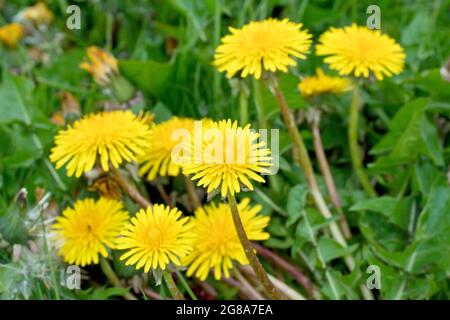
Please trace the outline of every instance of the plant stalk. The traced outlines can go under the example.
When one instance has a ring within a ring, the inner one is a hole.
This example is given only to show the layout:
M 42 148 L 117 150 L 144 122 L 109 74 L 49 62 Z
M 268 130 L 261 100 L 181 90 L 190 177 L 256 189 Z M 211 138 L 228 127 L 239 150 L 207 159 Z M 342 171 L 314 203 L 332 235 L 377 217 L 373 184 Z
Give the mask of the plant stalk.
M 293 143 L 294 159 L 303 170 L 312 196 L 319 212 L 327 219 L 332 218 L 332 215 L 326 204 L 318 186 L 314 173 L 311 161 L 302 138 L 298 130 L 292 114 L 288 107 L 284 96 L 279 87 L 278 82 L 274 74 L 271 74 L 271 80 L 276 99 L 280 109 L 283 119 Z M 338 243 L 344 247 L 348 246 L 343 236 L 342 233 L 336 223 L 333 220 L 329 225 L 330 230 L 333 237 Z M 354 261 L 347 264 L 350 270 L 352 270 L 354 265 Z M 353 260 L 353 257 L 348 259 Z
M 193 211 L 199 207 L 201 206 L 201 202 L 197 193 L 196 190 L 195 186 L 193 182 L 189 176 L 184 176 L 185 184 L 188 195 L 191 201 L 191 203 Z
M 274 287 L 267 274 L 256 255 L 252 246 L 247 236 L 241 220 L 235 197 L 229 193 L 228 200 L 231 210 L 233 221 L 239 238 L 246 255 L 252 268 L 255 272 L 256 276 L 263 286 L 266 292 L 270 299 L 274 299 L 278 300 L 282 299 L 282 297 L 278 290 Z
M 236 277 L 237 279 L 240 284 L 239 287 L 245 290 L 242 290 L 253 300 L 265 300 L 263 296 L 249 283 L 241 273 L 238 268 L 235 269 Z
M 112 168 L 112 173 L 115 179 L 119 184 L 124 191 L 137 203 L 141 206 L 141 208 L 145 209 L 148 207 L 152 207 L 152 203 L 148 200 L 140 193 L 138 189 L 131 184 L 129 182 L 120 172 L 117 168 Z
M 370 197 L 376 197 L 377 194 L 368 177 L 363 166 L 361 158 L 360 149 L 358 143 L 358 122 L 359 114 L 361 106 L 361 99 L 359 89 L 356 83 L 353 89 L 353 95 L 351 104 L 350 109 L 349 117 L 348 134 L 349 146 L 351 158 L 352 165 L 363 188 Z
M 315 295 L 315 291 L 317 290 L 311 280 L 301 271 L 297 267 L 291 263 L 267 248 L 257 243 L 253 243 L 253 245 L 256 249 L 258 253 L 273 264 L 282 269 L 286 272 L 290 274 L 299 284 L 303 286 L 308 293 L 309 298 L 313 299 Z
M 343 213 L 339 197 L 337 190 L 327 159 L 323 146 L 320 131 L 320 111 L 316 110 L 310 122 L 311 129 L 313 136 L 314 148 L 321 172 L 324 178 L 327 189 L 330 195 L 331 201 L 339 213 L 340 217 L 339 222 L 341 229 L 346 239 L 351 239 L 351 232 L 345 214 Z
M 124 287 L 117 275 L 115 273 L 108 261 L 104 258 L 100 258 L 100 265 L 103 272 L 109 281 L 116 287 L 120 288 L 124 288 Z M 123 294 L 123 297 L 127 300 L 137 300 L 137 299 L 131 292 L 127 292 Z
M 163 276 L 167 286 L 172 296 L 175 300 L 185 300 L 184 296 L 182 295 L 173 279 L 172 274 L 166 270 L 166 271 L 163 272 Z

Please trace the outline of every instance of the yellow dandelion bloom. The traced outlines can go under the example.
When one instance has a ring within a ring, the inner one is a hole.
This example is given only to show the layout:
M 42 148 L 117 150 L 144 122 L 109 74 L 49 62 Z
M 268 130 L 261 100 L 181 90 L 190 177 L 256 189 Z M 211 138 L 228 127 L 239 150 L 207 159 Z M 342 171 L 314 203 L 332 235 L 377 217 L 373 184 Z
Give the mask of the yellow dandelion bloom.
M 177 208 L 156 204 L 153 208 L 141 209 L 127 224 L 122 233 L 122 237 L 119 238 L 117 248 L 123 250 L 127 250 L 120 258 L 121 261 L 127 259 L 126 265 L 136 265 L 136 270 L 144 267 L 144 272 L 148 272 L 151 268 L 165 270 L 168 264 L 172 262 L 176 265 L 181 265 L 180 260 L 188 254 L 192 249 L 193 235 L 192 230 L 193 224 L 190 222 L 188 217 L 180 218 L 182 214 Z
M 194 120 L 189 118 L 172 117 L 171 119 L 152 126 L 151 130 L 147 137 L 148 145 L 143 154 L 137 158 L 140 165 L 139 174 L 147 176 L 148 180 L 153 180 L 158 173 L 161 176 L 177 176 L 180 172 L 180 164 L 175 161 L 172 161 L 172 151 L 175 146 L 179 144 L 183 137 L 176 134 L 176 130 L 180 130 L 180 134 L 184 133 L 191 135 L 194 129 Z
M 14 48 L 22 38 L 23 36 L 23 28 L 21 24 L 17 23 L 12 23 L 7 25 L 0 27 L 0 41 L 6 46 L 10 48 Z
M 275 72 L 277 69 L 287 73 L 287 66 L 295 66 L 296 62 L 292 57 L 301 59 L 305 59 L 311 43 L 311 35 L 306 30 L 302 30 L 302 24 L 289 21 L 288 19 L 280 20 L 270 18 L 266 20 L 251 22 L 240 29 L 229 28 L 231 34 L 223 37 L 220 44 L 216 50 L 213 63 L 221 72 L 226 71 L 229 78 L 242 70 L 241 77 L 246 77 L 253 74 L 256 79 L 259 79 L 263 70 Z
M 243 265 L 249 264 L 247 258 L 235 229 L 230 208 L 228 204 L 224 203 L 217 204 L 213 204 L 197 209 L 193 218 L 195 226 L 194 231 L 196 238 L 193 246 L 194 250 L 183 260 L 183 264 L 188 266 L 187 276 L 195 275 L 201 280 L 205 280 L 212 268 L 213 270 L 215 279 L 219 280 L 223 276 L 230 277 L 230 271 L 233 267 L 233 262 L 236 261 Z M 240 216 L 245 230 L 249 240 L 266 240 L 271 236 L 263 230 L 268 225 L 270 218 L 266 216 L 258 215 L 262 208 L 260 205 L 251 206 L 249 198 L 245 198 L 238 205 Z
M 111 79 L 114 75 L 118 74 L 118 63 L 115 57 L 103 50 L 95 46 L 90 46 L 87 51 L 88 62 L 82 62 L 80 65 L 81 68 L 85 70 L 91 74 L 95 81 L 101 85 L 106 85 L 110 83 Z
M 332 28 L 324 33 L 320 38 L 316 50 L 317 54 L 327 56 L 324 61 L 329 64 L 331 68 L 338 71 L 340 75 L 348 75 L 353 74 L 357 77 L 363 77 L 368 78 L 372 72 L 378 80 L 382 80 L 386 76 L 391 76 L 399 73 L 403 70 L 405 55 L 403 48 L 387 35 L 383 34 L 378 30 L 371 30 L 365 27 L 354 24 L 343 28 Z
M 150 129 L 147 123 L 148 118 L 136 115 L 130 111 L 119 110 L 108 112 L 102 112 L 95 114 L 90 114 L 77 121 L 66 129 L 59 132 L 55 138 L 55 146 L 51 151 L 50 160 L 56 164 L 57 170 L 67 163 L 66 167 L 68 176 L 73 176 L 80 177 L 82 173 L 89 171 L 93 168 L 99 158 L 101 167 L 104 171 L 108 171 L 111 163 L 113 167 L 118 168 L 121 163 L 125 161 L 129 162 L 136 161 L 137 155 L 142 154 L 144 149 L 148 144 L 146 138 Z
M 53 21 L 54 17 L 53 13 L 49 9 L 46 5 L 46 4 L 42 2 L 38 2 L 33 6 L 31 6 L 25 9 L 22 13 L 24 18 L 29 21 L 37 25 L 45 24 L 47 25 L 51 23 Z
M 299 90 L 303 97 L 308 98 L 319 95 L 331 93 L 334 94 L 342 93 L 351 89 L 351 83 L 348 79 L 340 77 L 336 77 L 325 75 L 321 68 L 316 68 L 316 75 L 303 78 L 298 85 Z
M 107 247 L 114 249 L 116 245 L 116 240 L 129 217 L 128 213 L 124 211 L 120 202 L 112 199 L 100 198 L 99 200 L 89 199 L 80 200 L 76 201 L 73 208 L 67 208 L 63 211 L 62 216 L 56 218 L 53 228 L 55 235 L 55 239 L 60 247 L 59 254 L 64 257 L 65 262 L 82 266 L 99 263 L 99 256 L 108 257 Z
M 194 174 L 192 180 L 200 179 L 197 184 L 206 188 L 208 193 L 219 189 L 223 198 L 229 194 L 233 195 L 241 191 L 241 184 L 251 190 L 253 190 L 253 186 L 250 180 L 261 182 L 266 182 L 260 175 L 262 173 L 271 173 L 266 167 L 272 166 L 270 152 L 266 145 L 265 141 L 258 141 L 260 134 L 250 129 L 250 124 L 243 128 L 238 126 L 237 121 L 233 122 L 230 120 L 223 120 L 218 122 L 211 121 L 201 137 L 194 137 L 191 141 L 190 152 L 189 156 L 183 159 L 183 172 L 186 174 Z

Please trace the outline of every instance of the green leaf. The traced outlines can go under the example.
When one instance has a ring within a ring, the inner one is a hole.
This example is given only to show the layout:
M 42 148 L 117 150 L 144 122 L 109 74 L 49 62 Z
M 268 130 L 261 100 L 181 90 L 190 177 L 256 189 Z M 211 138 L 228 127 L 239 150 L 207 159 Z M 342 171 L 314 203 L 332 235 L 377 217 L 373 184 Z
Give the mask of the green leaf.
M 325 262 L 328 262 L 334 259 L 345 256 L 350 254 L 356 250 L 358 246 L 358 244 L 351 245 L 344 248 L 338 243 L 334 240 L 330 238 L 324 236 L 317 242 Z
M 438 134 L 436 128 L 428 118 L 425 111 L 430 100 L 424 98 L 420 98 L 412 101 L 401 108 L 394 117 L 389 126 L 389 131 L 381 140 L 378 144 L 373 147 L 370 153 L 376 155 L 384 153 L 389 154 L 379 157 L 371 167 L 372 170 L 380 170 L 391 167 L 414 162 L 420 155 L 424 155 L 430 158 L 437 166 L 444 166 L 443 149 L 438 138 Z
M 433 97 L 439 97 L 446 98 L 450 97 L 450 83 L 446 82 L 442 77 L 440 73 L 439 69 L 430 69 L 432 70 L 427 70 L 423 72 L 416 78 L 416 82 L 417 86 L 427 92 Z
M 45 83 L 50 86 L 64 90 L 75 92 L 83 92 L 84 90 L 80 89 L 79 85 L 81 79 L 90 77 L 88 73 L 81 68 L 79 66 L 86 54 L 85 49 L 74 49 L 64 53 L 63 55 L 57 57 L 55 61 L 51 65 L 45 66 L 36 70 L 36 76 L 39 82 Z
M 400 199 L 388 196 L 382 196 L 382 197 L 366 199 L 360 201 L 353 205 L 350 209 L 352 211 L 365 211 L 367 210 L 380 213 L 387 217 L 390 222 L 404 229 L 408 229 L 408 224 L 411 202 L 409 198 L 402 198 Z
M 144 61 L 132 60 L 121 60 L 118 64 L 123 75 L 141 90 L 148 94 L 159 98 L 164 94 L 168 87 L 173 69 L 173 64 L 158 62 L 151 60 Z
M 10 206 L 2 216 L 0 216 L 0 232 L 6 241 L 12 244 L 20 244 L 25 243 L 28 237 L 28 232 L 24 222 L 23 216 L 21 210 L 16 202 L 13 202 Z
M 44 154 L 39 142 L 36 141 L 37 137 L 23 129 L 17 125 L 18 126 L 4 127 L 0 127 L 0 132 L 7 141 L 3 142 L 4 149 L 0 151 L 2 157 L 1 161 L 5 167 L 10 168 L 29 167 L 36 164 L 34 162 Z
M 290 189 L 288 196 L 287 207 L 288 219 L 286 225 L 288 227 L 294 224 L 301 216 L 301 211 L 304 210 L 308 193 L 308 187 L 305 185 L 296 185 Z
M 439 185 L 434 187 L 430 193 L 427 203 L 424 210 L 419 219 L 416 231 L 416 235 L 417 239 L 435 237 L 441 234 L 446 235 L 448 242 L 445 242 L 450 250 L 450 220 L 449 216 L 450 212 L 450 188 L 446 185 Z
M 281 239 L 273 237 L 272 237 L 265 241 L 264 240 L 264 245 L 271 248 L 282 249 L 286 249 L 290 248 L 293 244 L 293 240 L 290 238 Z
M 94 300 L 104 300 L 117 296 L 121 296 L 130 290 L 126 288 L 111 287 L 109 288 L 104 287 L 100 287 L 98 288 L 94 288 L 96 289 L 91 288 L 81 291 L 78 292 L 77 295 L 79 299 Z
M 16 282 L 21 278 L 20 269 L 16 265 L 12 264 L 5 264 L 0 266 L 0 299 L 14 299 L 14 291 L 13 287 L 14 287 Z
M 173 116 L 172 112 L 161 102 L 158 102 L 154 108 L 153 107 L 152 111 L 155 116 L 155 122 L 158 123 L 165 121 L 169 119 Z
M 3 81 L 0 87 L 0 123 L 8 123 L 18 121 L 27 125 L 31 125 L 31 118 L 28 109 L 31 103 L 30 95 L 33 89 L 33 82 L 25 77 L 13 75 L 6 71 L 3 73 Z

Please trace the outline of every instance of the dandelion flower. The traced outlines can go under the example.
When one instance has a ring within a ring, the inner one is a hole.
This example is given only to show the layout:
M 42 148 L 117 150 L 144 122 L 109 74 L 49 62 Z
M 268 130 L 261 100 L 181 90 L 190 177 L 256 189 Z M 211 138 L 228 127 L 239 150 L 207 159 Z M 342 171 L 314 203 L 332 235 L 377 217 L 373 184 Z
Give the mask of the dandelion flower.
M 259 174 L 271 172 L 265 167 L 271 167 L 271 162 L 270 151 L 266 146 L 265 141 L 257 141 L 260 136 L 257 132 L 250 129 L 250 124 L 243 128 L 239 127 L 236 121 L 227 120 L 223 120 L 218 122 L 211 122 L 208 128 L 200 138 L 196 137 L 192 138 L 189 157 L 183 158 L 183 172 L 186 174 L 194 174 L 192 180 L 200 179 L 197 184 L 206 188 L 208 193 L 219 189 L 223 198 L 229 194 L 233 195 L 241 191 L 241 184 L 251 190 L 253 190 L 252 180 L 260 182 L 266 182 Z
M 231 34 L 223 37 L 220 44 L 216 50 L 213 62 L 220 72 L 226 71 L 229 78 L 242 70 L 241 77 L 246 77 L 252 75 L 259 80 L 263 69 L 274 72 L 278 70 L 287 72 L 287 66 L 295 66 L 296 62 L 293 58 L 305 59 L 311 43 L 311 36 L 306 30 L 302 30 L 302 24 L 290 22 L 289 19 L 279 20 L 271 19 L 251 22 L 240 29 L 229 28 Z
M 383 34 L 378 30 L 371 30 L 366 27 L 353 25 L 342 28 L 332 28 L 324 33 L 320 38 L 316 50 L 318 55 L 328 56 L 323 60 L 329 64 L 331 68 L 338 71 L 340 75 L 348 75 L 353 74 L 357 77 L 361 77 L 368 78 L 372 72 L 378 80 L 382 80 L 386 75 L 388 77 L 401 72 L 404 66 L 405 54 L 403 48 L 387 35 Z
M 195 226 L 194 231 L 196 238 L 193 246 L 194 250 L 183 260 L 183 264 L 188 266 L 187 276 L 195 275 L 202 281 L 206 279 L 211 269 L 213 269 L 215 279 L 220 280 L 222 276 L 230 277 L 230 271 L 233 267 L 233 262 L 236 261 L 243 265 L 247 265 L 248 261 L 234 226 L 229 205 L 225 203 L 212 204 L 196 210 L 194 221 Z M 258 215 L 262 208 L 260 205 L 251 206 L 249 198 L 245 198 L 238 205 L 240 216 L 245 230 L 249 240 L 267 240 L 270 235 L 263 229 L 268 225 L 270 218 L 266 216 Z
M 118 168 L 121 163 L 125 161 L 129 162 L 136 161 L 136 157 L 141 154 L 148 143 L 145 138 L 149 132 L 149 128 L 146 117 L 135 115 L 131 111 L 117 110 L 119 111 L 103 112 L 95 114 L 90 114 L 77 121 L 66 129 L 59 132 L 55 138 L 55 146 L 51 151 L 50 160 L 55 163 L 57 170 L 66 164 L 67 172 L 68 176 L 73 176 L 80 177 L 82 173 L 89 171 L 93 168 L 99 158 L 101 167 L 104 171 L 108 171 L 111 163 L 113 167 Z
M 104 257 L 108 256 L 107 248 L 115 249 L 116 240 L 129 217 L 128 213 L 124 211 L 120 202 L 112 199 L 100 198 L 99 200 L 89 199 L 79 200 L 75 203 L 73 208 L 66 208 L 60 217 L 57 217 L 53 229 L 55 233 L 55 239 L 60 246 L 59 252 L 64 258 L 65 262 L 82 266 L 93 264 L 98 264 L 100 255 Z
M 90 46 L 87 50 L 87 56 L 89 61 L 81 63 L 80 67 L 90 73 L 93 77 L 96 82 L 104 86 L 109 84 L 111 80 L 118 72 L 118 63 L 115 57 L 103 50 L 95 46 Z
M 176 130 L 181 130 L 178 132 L 192 135 L 194 128 L 194 120 L 189 118 L 184 118 L 172 117 L 170 120 L 154 125 L 146 138 L 149 143 L 143 154 L 137 158 L 140 165 L 140 174 L 147 176 L 148 180 L 153 180 L 156 176 L 158 174 L 162 176 L 177 176 L 180 172 L 180 164 L 176 161 L 172 161 L 172 152 L 174 147 L 180 144 L 180 141 L 184 136 L 176 136 Z
M 7 25 L 0 27 L 0 41 L 6 46 L 10 48 L 14 48 L 22 38 L 23 36 L 23 28 L 21 24 L 17 23 L 12 23 Z
M 324 74 L 323 70 L 320 68 L 316 68 L 316 75 L 303 78 L 299 84 L 298 87 L 303 97 L 308 98 L 319 95 L 331 93 L 334 94 L 342 93 L 351 89 L 351 84 L 349 80 L 345 78 L 329 76 Z
M 140 210 L 127 224 L 121 234 L 122 234 L 118 241 L 118 249 L 123 250 L 127 250 L 120 258 L 120 260 L 127 260 L 125 265 L 136 265 L 136 270 L 143 268 L 145 273 L 152 269 L 156 269 L 165 270 L 170 261 L 176 265 L 181 265 L 180 260 L 188 254 L 192 249 L 193 235 L 192 230 L 193 224 L 190 222 L 188 217 L 180 218 L 182 212 L 175 208 L 158 204 L 150 208 Z
M 47 25 L 51 23 L 53 21 L 54 17 L 53 13 L 48 8 L 45 3 L 41 2 L 37 3 L 33 6 L 27 7 L 27 8 L 23 10 L 22 15 L 25 19 L 35 24 L 36 25 Z

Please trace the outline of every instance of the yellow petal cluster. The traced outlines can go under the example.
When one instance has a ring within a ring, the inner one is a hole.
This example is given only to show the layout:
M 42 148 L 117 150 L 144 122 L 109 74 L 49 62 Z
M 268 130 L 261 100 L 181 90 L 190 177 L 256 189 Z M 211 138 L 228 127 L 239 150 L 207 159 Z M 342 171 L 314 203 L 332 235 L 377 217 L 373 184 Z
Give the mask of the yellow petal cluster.
M 176 176 L 180 173 L 181 165 L 172 159 L 172 152 L 175 147 L 180 144 L 181 140 L 187 135 L 191 136 L 193 134 L 194 126 L 194 119 L 186 118 L 172 117 L 171 119 L 152 126 L 151 130 L 146 138 L 149 143 L 143 154 L 137 158 L 140 166 L 139 173 L 146 176 L 148 180 L 153 180 L 158 174 L 161 176 Z
M 249 264 L 233 224 L 231 211 L 229 205 L 225 203 L 216 204 L 212 203 L 196 210 L 193 220 L 195 227 L 193 231 L 195 234 L 194 250 L 182 261 L 184 265 L 188 266 L 187 276 L 195 275 L 201 280 L 205 280 L 212 268 L 215 279 L 219 280 L 223 276 L 230 277 L 230 271 L 233 267 L 233 263 L 237 262 L 243 265 Z M 267 240 L 270 235 L 263 229 L 268 225 L 270 218 L 259 214 L 262 208 L 260 205 L 251 206 L 249 198 L 244 198 L 238 205 L 239 213 L 245 230 L 249 240 Z
M 138 155 L 143 154 L 143 150 L 148 146 L 148 142 L 146 138 L 149 134 L 150 128 L 148 124 L 148 116 L 138 116 L 127 110 L 116 110 L 118 111 L 102 112 L 95 114 L 90 114 L 77 121 L 66 129 L 59 132 L 55 138 L 55 146 L 51 149 L 50 160 L 55 163 L 58 170 L 65 164 L 68 176 L 74 175 L 79 178 L 83 173 L 92 170 L 98 159 L 103 170 L 108 171 L 111 165 L 116 168 L 125 161 L 127 162 L 136 161 Z
M 246 77 L 251 74 L 257 79 L 259 79 L 263 70 L 275 72 L 279 70 L 287 73 L 287 67 L 296 65 L 294 58 L 305 59 L 310 46 L 312 37 L 306 30 L 302 30 L 302 24 L 289 21 L 288 19 L 280 20 L 270 18 L 266 20 L 251 22 L 239 29 L 229 28 L 231 34 L 225 36 L 221 39 L 221 43 L 216 49 L 213 63 L 222 73 L 224 70 L 229 78 L 241 70 L 241 77 Z
M 310 98 L 316 96 L 324 94 L 337 94 L 342 93 L 351 89 L 351 82 L 347 78 L 337 77 L 325 75 L 321 68 L 316 68 L 316 75 L 303 78 L 299 84 L 298 87 L 302 96 L 306 98 Z
M 184 258 L 192 249 L 192 244 L 194 236 L 192 230 L 193 226 L 188 217 L 181 218 L 182 212 L 175 208 L 158 204 L 152 208 L 142 209 L 127 224 L 123 231 L 121 232 L 122 236 L 118 241 L 118 249 L 127 251 L 119 258 L 126 261 L 126 265 L 135 265 L 137 270 L 143 268 L 145 273 L 152 269 L 156 269 L 165 270 L 169 263 L 174 263 L 176 266 L 181 264 L 180 259 Z
M 88 61 L 80 63 L 80 67 L 90 73 L 96 82 L 104 86 L 110 83 L 111 79 L 114 75 L 118 74 L 118 62 L 116 58 L 109 53 L 95 46 L 90 46 L 87 50 Z
M 112 199 L 100 198 L 99 200 L 89 199 L 79 200 L 75 203 L 73 208 L 67 208 L 63 211 L 62 216 L 58 217 L 52 228 L 55 233 L 55 240 L 59 248 L 59 254 L 63 256 L 65 261 L 69 264 L 74 264 L 82 266 L 99 263 L 99 255 L 104 257 L 108 256 L 107 248 L 115 249 L 117 238 L 129 217 L 128 213 L 124 211 L 120 202 Z
M 39 2 L 34 5 L 27 8 L 22 12 L 23 17 L 27 20 L 35 24 L 36 25 L 40 25 L 44 24 L 47 25 L 51 23 L 53 21 L 54 17 L 52 11 L 48 8 L 46 4 L 42 2 Z
M 23 35 L 23 28 L 21 24 L 17 23 L 12 23 L 7 25 L 0 27 L 0 42 L 2 42 L 6 47 L 13 48 L 17 46 L 18 42 L 22 39 Z
M 322 35 L 316 48 L 316 53 L 327 57 L 323 60 L 330 65 L 331 69 L 338 71 L 340 75 L 353 75 L 357 77 L 361 77 L 368 78 L 370 74 L 375 75 L 376 79 L 381 80 L 386 76 L 390 77 L 401 72 L 404 66 L 405 54 L 403 48 L 393 39 L 377 30 L 371 30 L 364 26 L 353 25 L 342 28 L 331 28 Z

